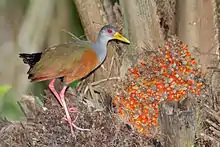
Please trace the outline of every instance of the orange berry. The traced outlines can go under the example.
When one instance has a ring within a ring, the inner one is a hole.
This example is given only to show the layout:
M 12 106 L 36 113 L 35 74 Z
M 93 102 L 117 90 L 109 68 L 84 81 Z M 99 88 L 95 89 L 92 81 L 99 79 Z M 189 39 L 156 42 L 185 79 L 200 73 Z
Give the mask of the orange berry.
M 198 63 L 194 60 L 193 59 L 191 63 L 194 65 L 196 65 Z
M 170 58 L 169 56 L 168 60 L 171 64 L 172 63 L 174 62 L 171 56 Z
M 174 94 L 170 93 L 172 94 L 169 94 L 168 99 L 169 100 L 173 100 L 174 98 Z
M 200 88 L 202 88 L 202 83 L 200 82 L 196 84 L 198 85 L 197 86 Z
M 130 117 L 129 120 L 129 122 L 134 123 L 135 121 L 136 120 L 132 117 Z
M 139 125 L 141 124 L 141 119 L 138 117 L 135 121 L 136 124 Z
M 191 56 L 191 53 L 187 51 L 186 54 L 186 56 Z
M 170 74 L 174 76 L 177 74 L 177 71 L 174 71 Z
M 168 86 L 166 89 L 167 92 L 171 92 L 173 89 L 172 90 L 171 86 Z
M 180 72 L 184 72 L 184 68 L 181 66 L 178 67 L 178 68 Z
M 128 109 L 130 108 L 130 103 L 129 102 L 125 102 L 124 104 L 125 108 L 129 108 Z
M 131 101 L 130 99 L 130 104 L 133 105 L 137 103 L 136 100 L 132 99 Z
M 114 99 L 112 102 L 113 106 L 116 106 L 118 101 Z
M 198 95 L 200 94 L 200 89 L 196 89 L 195 94 Z
M 125 114 L 124 110 L 120 108 L 118 111 L 120 117 L 124 117 L 125 115 Z
M 130 93 L 129 97 L 130 95 L 130 98 L 133 98 L 137 95 L 133 93 Z
M 187 83 L 187 85 L 191 86 L 194 82 L 193 80 L 188 80 Z
M 157 57 L 153 57 L 152 59 L 153 61 L 157 61 L 159 59 Z
M 145 107 L 142 112 L 144 113 L 142 114 L 148 114 L 148 109 L 146 105 Z
M 157 115 L 158 117 L 159 111 L 157 108 L 155 111 L 155 115 Z
M 189 45 L 185 44 L 184 43 L 183 50 L 188 50 L 188 46 Z
M 137 130 L 139 133 L 144 134 L 145 133 L 144 128 L 141 128 Z
M 168 73 L 166 72 L 168 71 L 164 71 L 163 73 L 164 74 L 162 75 L 166 77 Z
M 149 94 L 152 94 L 153 92 L 151 88 L 148 88 L 147 91 Z

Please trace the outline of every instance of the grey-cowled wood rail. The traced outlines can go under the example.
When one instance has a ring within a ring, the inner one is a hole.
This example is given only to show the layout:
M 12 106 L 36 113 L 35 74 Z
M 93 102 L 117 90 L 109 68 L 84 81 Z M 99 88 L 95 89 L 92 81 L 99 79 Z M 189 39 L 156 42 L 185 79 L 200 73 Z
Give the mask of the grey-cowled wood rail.
M 70 43 L 53 46 L 49 48 L 45 49 L 45 51 L 41 53 L 37 53 L 29 54 L 23 53 L 19 54 L 25 64 L 29 64 L 30 68 L 27 73 L 29 79 L 34 82 L 42 81 L 52 79 L 49 84 L 49 88 L 55 96 L 61 105 L 64 109 L 66 114 L 66 119 L 71 127 L 71 133 L 74 137 L 73 127 L 80 130 L 86 130 L 76 126 L 70 117 L 68 108 L 64 99 L 64 95 L 68 85 L 76 80 L 80 79 L 86 76 L 93 71 L 102 64 L 106 57 L 107 53 L 107 43 L 111 40 L 117 40 L 130 44 L 129 40 L 128 40 L 115 30 L 115 28 L 109 25 L 105 25 L 100 31 L 97 38 L 96 42 L 92 42 L 80 40 L 74 40 Z M 59 94 L 54 87 L 54 84 L 57 78 L 63 78 L 64 85 Z M 76 112 L 75 108 L 71 109 Z

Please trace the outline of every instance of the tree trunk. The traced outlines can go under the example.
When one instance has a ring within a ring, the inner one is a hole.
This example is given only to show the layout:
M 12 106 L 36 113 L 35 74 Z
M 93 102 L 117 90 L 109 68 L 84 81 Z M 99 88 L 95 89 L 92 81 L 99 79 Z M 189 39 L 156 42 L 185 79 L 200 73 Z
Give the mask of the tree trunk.
M 68 31 L 69 29 L 69 23 L 70 19 L 69 18 L 69 14 L 70 6 L 67 0 L 59 1 L 61 0 L 55 0 L 55 7 L 56 13 L 53 13 L 53 15 L 52 19 L 50 23 L 49 33 L 48 42 L 48 46 L 54 45 L 55 44 L 59 44 L 64 43 L 67 38 L 65 37 L 68 37 L 66 33 L 61 31 L 64 29 Z
M 185 43 L 189 45 L 190 51 L 199 62 L 202 66 L 203 71 L 206 71 L 207 66 L 210 66 L 216 58 L 210 55 L 214 55 L 217 48 L 218 41 L 213 37 L 215 36 L 213 16 L 213 6 L 211 1 L 201 0 L 177 0 L 176 13 L 176 27 L 177 25 L 176 33 L 179 38 Z M 170 147 L 180 147 L 191 146 L 195 143 L 195 139 L 196 133 L 200 133 L 198 129 L 201 127 L 197 117 L 200 112 L 196 104 L 195 97 L 189 97 L 182 102 L 172 106 L 167 106 L 170 104 L 162 104 L 160 108 L 160 119 L 161 129 L 162 133 L 166 136 L 165 146 Z
M 28 83 L 26 72 L 24 72 L 28 70 L 28 67 L 23 64 L 21 60 L 22 59 L 18 59 L 18 53 L 25 52 L 30 52 L 28 53 L 34 52 L 38 52 L 41 48 L 44 42 L 45 37 L 48 29 L 50 20 L 51 20 L 54 8 L 54 5 L 55 1 L 51 0 L 46 1 L 42 0 L 32 0 L 31 2 L 30 0 L 30 5 L 23 24 L 22 25 L 19 33 L 17 39 L 17 44 L 15 53 L 13 58 L 11 59 L 16 59 L 15 62 L 16 64 L 15 71 L 13 78 L 13 83 L 12 85 L 15 90 L 18 97 L 26 90 Z
M 126 32 L 125 33 L 129 38 L 131 42 L 131 44 L 128 48 L 127 53 L 127 57 L 124 58 L 120 72 L 122 77 L 125 73 L 126 72 L 130 62 L 135 62 L 136 59 L 132 58 L 135 57 L 139 53 L 145 49 L 149 46 L 156 49 L 157 48 L 159 44 L 163 42 L 163 36 L 160 27 L 158 17 L 156 13 L 157 8 L 156 4 L 154 0 L 120 0 L 120 3 L 124 20 L 124 27 Z
M 77 9 L 81 19 L 83 27 L 84 27 L 85 34 L 88 40 L 93 41 L 95 41 L 97 38 L 97 36 L 101 27 L 105 24 L 107 23 L 102 6 L 102 4 L 100 0 L 95 0 L 91 1 L 85 0 L 76 0 L 74 1 L 77 7 Z
M 214 22 L 214 10 L 212 1 L 202 0 L 187 0 L 183 1 L 181 0 L 177 0 L 177 36 L 182 40 L 189 45 L 189 47 L 190 51 L 194 53 L 194 54 L 200 62 L 201 63 L 203 72 L 206 72 L 208 66 L 213 65 L 213 61 L 216 61 L 216 56 L 215 55 L 218 47 L 217 46 L 216 37 L 215 39 L 216 30 Z

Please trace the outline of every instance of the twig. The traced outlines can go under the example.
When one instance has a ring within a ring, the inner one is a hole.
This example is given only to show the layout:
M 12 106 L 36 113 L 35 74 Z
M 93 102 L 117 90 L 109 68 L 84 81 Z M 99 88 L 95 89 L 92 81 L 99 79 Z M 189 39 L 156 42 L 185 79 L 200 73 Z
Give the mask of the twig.
M 212 133 L 218 136 L 220 135 L 220 131 L 211 126 L 208 128 L 214 132 Z
M 32 146 L 32 144 L 30 140 L 31 140 L 29 136 L 29 135 L 26 135 L 27 138 L 27 145 L 30 147 Z M 26 129 L 23 123 L 21 121 L 20 124 L 23 129 L 25 133 L 26 134 L 28 134 L 28 131 Z
M 110 78 L 112 70 L 115 57 L 113 56 L 111 60 L 110 69 L 109 73 L 108 78 Z
M 92 83 L 91 82 L 91 86 L 94 86 L 107 81 L 112 80 L 120 80 L 120 77 L 111 77 L 113 78 L 108 78 L 97 81 L 96 81 Z
M 206 140 L 211 140 L 212 141 L 216 139 L 204 133 L 200 133 L 201 136 Z
M 207 67 L 207 69 L 213 70 L 215 72 L 220 72 L 220 69 L 217 67 Z
M 102 106 L 101 108 L 98 102 L 98 98 L 96 94 L 95 95 L 95 91 L 91 84 L 89 84 L 88 87 L 88 89 L 90 93 L 93 100 L 91 101 L 87 100 L 87 104 L 90 104 L 87 106 L 92 107 L 90 106 L 97 108 L 99 109 L 95 111 L 102 111 L 103 110 Z
M 92 98 L 96 97 L 95 96 L 95 94 L 91 84 L 89 84 L 88 87 L 89 90 Z
M 214 115 L 214 117 L 218 122 L 219 124 L 220 122 L 220 118 L 217 113 L 213 110 L 206 104 L 204 104 L 205 108 L 207 108 L 205 111 L 212 115 L 213 117 Z
M 208 119 L 206 119 L 206 122 L 210 125 L 216 128 L 216 129 L 220 128 L 217 124 L 212 121 Z
M 99 84 L 110 80 L 120 80 L 120 77 L 111 77 L 113 78 L 108 78 L 97 81 L 94 82 L 87 85 L 83 93 L 84 96 L 87 92 L 87 91 L 91 89 L 90 87 L 91 85 L 91 87 Z
M 83 94 L 84 96 L 86 94 L 89 88 L 87 85 L 86 87 Z
M 74 39 L 78 40 L 79 42 L 80 39 L 70 32 L 64 29 L 62 29 L 62 31 L 68 34 Z
M 103 64 L 102 63 L 101 68 L 105 71 L 107 71 Z

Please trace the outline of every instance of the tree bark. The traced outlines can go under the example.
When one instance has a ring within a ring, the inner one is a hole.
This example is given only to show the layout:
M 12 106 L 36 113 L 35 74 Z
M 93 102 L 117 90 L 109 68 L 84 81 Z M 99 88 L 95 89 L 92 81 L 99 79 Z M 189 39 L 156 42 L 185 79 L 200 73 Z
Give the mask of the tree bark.
M 187 98 L 184 102 L 180 103 L 174 102 L 166 102 L 160 105 L 160 116 L 159 118 L 160 122 L 160 126 L 162 134 L 165 136 L 165 147 L 184 147 L 191 146 L 194 144 L 196 132 L 198 128 L 197 123 L 196 104 L 194 97 L 190 97 L 192 98 Z
M 177 10 L 176 14 L 176 18 L 177 30 L 176 32 L 177 36 L 187 44 L 188 44 L 190 49 L 192 49 L 192 47 L 198 47 L 199 42 L 198 39 L 198 33 L 196 28 L 198 27 L 197 18 L 197 7 L 196 2 L 198 0 L 184 0 L 186 1 L 177 0 L 177 5 L 176 10 Z
M 112 0 L 103 0 L 103 6 L 107 15 L 108 20 L 109 24 L 114 25 L 116 23 L 116 19 L 113 9 L 113 4 Z
M 177 25 L 177 36 L 182 40 L 189 45 L 190 50 L 195 56 L 202 66 L 202 68 L 203 72 L 207 72 L 207 67 L 210 66 L 215 66 L 212 64 L 216 61 L 217 55 L 216 57 L 216 52 L 218 49 L 218 43 L 215 37 L 217 32 L 214 30 L 218 29 L 215 27 L 214 20 L 214 10 L 212 1 L 200 0 L 187 0 L 183 1 L 181 0 L 177 0 L 177 17 L 176 21 Z
M 142 47 L 146 47 L 146 43 L 148 43 L 153 47 L 157 47 L 158 43 L 159 45 L 163 39 L 163 37 L 162 33 L 160 29 L 158 17 L 156 14 L 157 7 L 155 2 L 152 0 L 132 0 L 134 1 L 121 0 L 120 2 L 124 19 L 124 24 L 125 30 L 127 30 L 126 34 L 128 34 L 130 41 L 131 39 L 132 44 L 131 49 L 135 52 L 136 52 L 140 51 Z
M 88 40 L 93 41 L 95 41 L 96 40 L 100 29 L 103 25 L 107 23 L 107 18 L 106 20 L 105 16 L 101 1 L 99 0 L 94 0 L 90 1 L 86 0 L 76 0 L 74 1 L 77 7 L 77 9 L 79 13 L 82 23 L 82 24 L 84 28 L 85 34 Z
M 144 50 L 142 49 L 147 47 L 145 46 L 148 45 L 151 47 L 156 49 L 161 42 L 162 44 L 163 38 L 163 36 L 160 27 L 158 17 L 156 13 L 157 8 L 154 0 L 120 0 L 120 3 L 124 20 L 124 28 L 126 36 L 128 36 L 131 42 L 131 44 L 128 48 L 127 53 L 128 58 L 124 58 L 120 72 L 122 77 L 124 76 L 126 72 L 130 62 L 135 62 L 134 55 Z
M 214 12 L 214 22 L 213 20 L 215 27 L 215 29 L 214 29 L 216 33 L 214 37 L 214 39 L 216 42 L 215 48 L 214 48 L 215 50 L 217 65 L 216 64 L 217 69 L 220 69 L 220 62 L 217 61 L 220 61 L 220 20 L 219 22 L 220 18 L 219 12 L 220 10 L 219 5 L 220 7 L 220 1 L 218 0 L 212 0 L 212 4 Z M 212 79 L 212 83 L 213 91 L 214 91 L 216 96 L 218 97 L 217 102 L 218 103 L 214 102 L 215 110 L 219 110 L 220 108 L 220 106 L 218 105 L 220 102 L 220 72 L 216 72 L 218 71 L 214 72 Z

